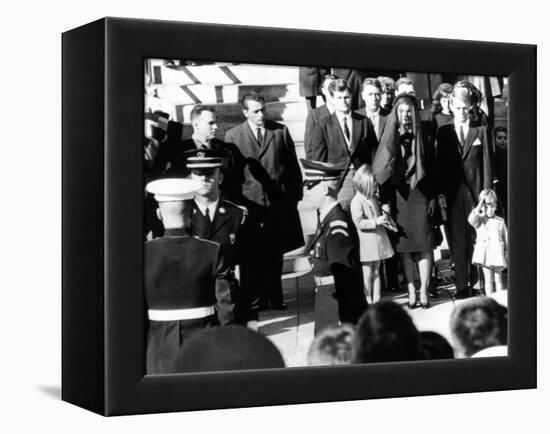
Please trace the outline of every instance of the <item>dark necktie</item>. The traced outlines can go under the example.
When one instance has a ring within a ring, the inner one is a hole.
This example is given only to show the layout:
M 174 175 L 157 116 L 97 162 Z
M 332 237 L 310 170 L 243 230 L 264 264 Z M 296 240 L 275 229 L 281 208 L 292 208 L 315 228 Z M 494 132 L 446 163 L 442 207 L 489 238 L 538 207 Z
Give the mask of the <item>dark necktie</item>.
M 212 222 L 209 211 L 209 210 L 208 206 L 205 211 L 205 217 L 209 226 L 210 226 Z
M 465 142 L 464 129 L 462 125 L 460 127 L 460 131 L 459 136 L 461 147 L 464 148 Z
M 257 131 L 257 140 L 260 147 L 263 147 L 263 139 L 262 132 L 260 128 L 258 128 Z
M 347 124 L 347 117 L 344 117 L 343 119 L 344 133 L 347 141 L 349 142 L 351 137 L 350 135 L 350 131 Z

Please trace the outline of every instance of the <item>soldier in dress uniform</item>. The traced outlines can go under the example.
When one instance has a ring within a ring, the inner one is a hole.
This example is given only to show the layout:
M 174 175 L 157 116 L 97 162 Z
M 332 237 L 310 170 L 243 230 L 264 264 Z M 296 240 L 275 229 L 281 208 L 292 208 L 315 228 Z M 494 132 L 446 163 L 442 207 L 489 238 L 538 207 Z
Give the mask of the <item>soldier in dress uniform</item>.
M 187 200 L 192 198 L 202 185 L 195 180 L 171 178 L 153 181 L 147 185 L 147 191 L 153 194 L 159 205 L 159 216 L 165 227 L 164 236 L 145 243 L 145 294 L 149 323 L 146 360 L 147 374 L 159 374 L 176 372 L 175 361 L 182 345 L 194 331 L 207 327 L 229 324 L 233 322 L 234 317 L 229 278 L 230 270 L 223 257 L 221 245 L 217 243 L 200 239 L 190 235 L 187 229 L 190 223 Z
M 235 313 L 237 322 L 244 325 L 251 321 L 256 321 L 249 324 L 253 328 L 257 327 L 259 298 L 252 296 L 238 281 L 240 258 L 245 253 L 239 243 L 247 215 L 247 209 L 227 200 L 220 199 L 220 185 L 223 180 L 224 173 L 222 171 L 224 154 L 212 149 L 195 149 L 184 152 L 187 170 L 190 174 L 190 178 L 200 183 L 200 188 L 189 202 L 189 208 L 192 212 L 190 233 L 194 236 L 219 243 L 222 247 L 223 254 L 231 269 L 230 278 L 232 296 L 235 303 Z
M 364 295 L 362 274 L 359 253 L 359 242 L 357 232 L 353 223 L 348 215 L 337 201 L 339 180 L 346 169 L 345 162 L 337 164 L 305 160 L 301 159 L 304 170 L 305 197 L 319 212 L 319 221 L 317 230 L 311 242 L 311 258 L 316 286 L 315 311 L 315 333 L 338 322 L 356 324 L 367 307 L 367 302 Z

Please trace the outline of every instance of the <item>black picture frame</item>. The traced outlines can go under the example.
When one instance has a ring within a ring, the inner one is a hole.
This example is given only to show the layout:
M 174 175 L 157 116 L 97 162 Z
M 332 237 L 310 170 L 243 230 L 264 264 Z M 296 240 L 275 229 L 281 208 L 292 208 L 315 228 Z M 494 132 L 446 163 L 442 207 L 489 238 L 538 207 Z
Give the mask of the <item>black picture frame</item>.
M 62 34 L 63 191 L 62 328 L 62 399 L 103 415 L 115 415 L 407 396 L 536 388 L 536 46 L 528 45 L 216 25 L 113 18 L 106 18 Z M 510 246 L 509 293 L 509 357 L 306 368 L 151 376 L 144 376 L 145 326 L 143 288 L 143 148 L 143 62 L 145 58 L 179 58 L 277 65 L 330 65 L 355 68 L 507 76 L 509 80 L 509 240 Z

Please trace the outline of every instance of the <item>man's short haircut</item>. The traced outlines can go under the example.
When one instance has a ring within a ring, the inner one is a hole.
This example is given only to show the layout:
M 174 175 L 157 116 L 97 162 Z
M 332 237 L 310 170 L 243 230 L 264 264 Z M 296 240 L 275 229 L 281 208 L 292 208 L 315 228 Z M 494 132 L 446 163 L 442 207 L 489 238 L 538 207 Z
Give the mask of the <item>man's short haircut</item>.
M 379 80 L 375 78 L 369 77 L 368 77 L 364 79 L 362 83 L 361 91 L 365 91 L 364 90 L 367 85 L 375 86 L 376 87 L 382 92 L 382 86 Z
M 351 364 L 353 353 L 353 340 L 355 332 L 352 326 L 344 325 L 340 326 L 333 326 L 322 330 L 315 338 L 312 343 L 308 352 L 307 358 L 309 366 L 326 365 L 336 365 Z
M 390 77 L 383 76 L 379 76 L 377 79 L 380 83 L 382 87 L 383 92 L 387 92 L 391 93 L 395 92 L 395 80 Z
M 455 84 L 451 95 L 451 99 L 452 101 L 456 99 L 461 100 L 471 105 L 473 104 L 473 95 L 471 89 L 467 87 L 462 86 L 458 86 Z
M 494 132 L 494 136 L 496 137 L 498 133 L 504 133 L 508 134 L 508 132 L 507 127 L 503 126 L 496 126 L 493 131 Z
M 215 110 L 214 106 L 208 105 L 202 105 L 198 104 L 200 105 L 195 105 L 192 109 L 190 113 L 190 118 L 191 122 L 192 122 L 204 112 L 206 111 L 211 112 L 215 114 Z
M 456 306 L 451 316 L 451 335 L 458 351 L 468 357 L 486 348 L 494 346 L 507 345 L 507 309 L 491 298 L 487 297 L 476 297 Z
M 395 84 L 395 90 L 397 91 L 402 84 L 408 85 L 412 85 L 414 88 L 414 83 L 412 79 L 408 77 L 404 76 L 405 77 L 400 77 Z
M 345 92 L 346 90 L 350 92 L 351 94 L 351 89 L 347 81 L 343 79 L 336 79 L 329 84 L 328 90 L 331 96 L 334 96 L 335 91 L 336 92 Z
M 248 101 L 254 101 L 259 102 L 265 105 L 265 100 L 263 96 L 257 92 L 252 91 L 254 92 L 249 92 L 243 95 L 242 100 L 241 98 L 241 103 L 244 109 L 248 109 L 247 102 Z
M 462 95 L 468 94 L 468 99 L 464 99 L 467 98 L 463 96 L 462 98 L 469 102 L 471 105 L 475 105 L 481 101 L 482 94 L 473 84 L 466 80 L 459 80 L 454 84 L 453 89 L 452 98 L 459 94 Z
M 331 73 L 324 75 L 322 79 L 320 84 L 320 88 L 323 88 L 326 82 L 329 81 L 337 80 L 338 78 L 337 76 Z

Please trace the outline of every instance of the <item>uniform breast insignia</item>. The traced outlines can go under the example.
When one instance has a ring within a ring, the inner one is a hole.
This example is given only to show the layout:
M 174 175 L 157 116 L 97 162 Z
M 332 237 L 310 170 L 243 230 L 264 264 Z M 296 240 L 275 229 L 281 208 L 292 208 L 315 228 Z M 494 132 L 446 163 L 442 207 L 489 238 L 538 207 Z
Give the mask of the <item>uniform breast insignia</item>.
M 234 233 L 231 233 L 229 234 L 230 244 L 234 244 L 236 240 L 236 237 Z
M 225 208 L 221 207 L 219 209 L 220 214 L 225 214 L 226 212 Z

